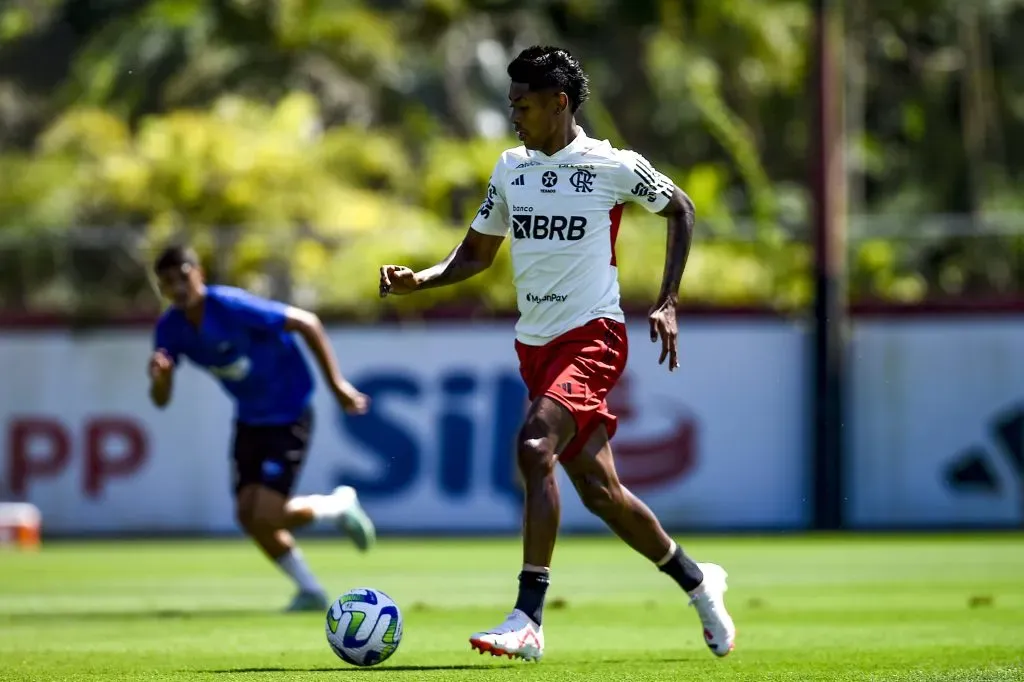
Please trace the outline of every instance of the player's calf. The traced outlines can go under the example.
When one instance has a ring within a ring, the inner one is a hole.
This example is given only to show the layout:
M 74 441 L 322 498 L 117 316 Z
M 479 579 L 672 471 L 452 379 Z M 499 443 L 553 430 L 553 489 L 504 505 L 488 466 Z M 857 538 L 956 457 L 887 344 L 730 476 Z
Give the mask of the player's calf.
M 581 500 L 587 509 L 604 521 L 609 528 L 632 548 L 654 563 L 662 558 L 671 541 L 650 509 L 620 483 L 611 461 L 611 453 L 606 444 L 594 455 L 586 450 L 565 464 L 565 468 Z
M 715 564 L 699 564 L 690 557 L 669 537 L 652 511 L 640 500 L 621 484 L 615 471 L 610 447 L 602 427 L 597 430 L 577 457 L 565 463 L 566 470 L 585 506 L 604 521 L 627 544 L 650 560 L 664 573 L 671 577 L 689 597 L 690 604 L 696 608 L 701 621 L 705 643 L 716 656 L 725 656 L 733 649 L 736 629 L 725 607 L 726 571 Z
M 294 539 L 284 525 L 286 496 L 276 491 L 257 485 L 248 485 L 239 490 L 236 500 L 236 516 L 238 523 L 269 559 L 286 575 L 291 579 L 296 588 L 296 593 L 286 610 L 293 611 L 323 610 L 326 606 L 326 593 L 307 564 L 300 550 L 295 546 Z
M 586 509 L 596 516 L 608 522 L 618 522 L 629 514 L 628 504 L 621 485 L 614 485 L 610 482 L 594 476 L 584 475 L 573 479 L 573 483 L 582 502 Z

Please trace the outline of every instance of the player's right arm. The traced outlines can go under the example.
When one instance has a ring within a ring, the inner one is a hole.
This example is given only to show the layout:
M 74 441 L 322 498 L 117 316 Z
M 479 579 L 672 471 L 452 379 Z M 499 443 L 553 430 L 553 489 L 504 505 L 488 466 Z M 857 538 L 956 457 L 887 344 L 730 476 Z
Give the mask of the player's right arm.
M 156 349 L 151 357 L 149 365 L 150 383 L 149 395 L 152 402 L 157 408 L 164 408 L 170 401 L 173 388 L 173 380 L 174 364 L 169 355 L 164 349 Z
M 173 377 L 177 359 L 179 355 L 174 348 L 174 341 L 167 327 L 162 320 L 157 326 L 155 336 L 154 351 L 150 358 L 148 370 L 150 378 L 150 388 L 149 393 L 152 403 L 159 408 L 165 407 L 171 400 L 173 389 Z
M 487 194 L 471 226 L 463 239 L 444 260 L 418 273 L 404 266 L 386 265 L 380 268 L 379 292 L 382 298 L 390 294 L 407 294 L 420 289 L 440 287 L 466 280 L 489 268 L 492 264 L 509 228 L 508 211 L 504 196 L 502 178 L 504 171 L 503 160 L 499 160 L 488 184 Z

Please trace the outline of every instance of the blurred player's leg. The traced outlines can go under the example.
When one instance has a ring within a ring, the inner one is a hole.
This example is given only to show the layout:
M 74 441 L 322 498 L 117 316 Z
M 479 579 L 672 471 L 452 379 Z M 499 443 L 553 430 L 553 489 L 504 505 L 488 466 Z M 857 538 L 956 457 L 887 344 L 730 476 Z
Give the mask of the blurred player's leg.
M 292 497 L 285 505 L 281 528 L 292 529 L 317 521 L 328 521 L 349 536 L 360 550 L 365 551 L 374 544 L 376 538 L 374 525 L 359 503 L 356 491 L 350 486 L 339 486 L 327 495 L 313 495 Z M 308 411 L 296 424 L 270 430 L 266 436 L 267 442 L 263 444 L 263 451 L 273 455 L 263 460 L 261 474 L 266 485 L 289 496 L 299 476 L 308 448 L 313 422 L 312 409 Z
M 326 593 L 306 563 L 290 532 L 284 527 L 286 496 L 279 492 L 258 484 L 247 484 L 239 492 L 236 499 L 236 512 L 239 523 L 245 531 L 263 551 L 296 585 L 297 592 L 290 605 L 288 610 L 321 610 L 327 607 Z
M 375 544 L 375 525 L 360 505 L 355 489 L 348 486 L 339 486 L 330 495 L 311 495 L 295 497 L 289 500 L 285 506 L 284 527 L 289 529 L 299 527 L 317 521 L 327 521 L 334 524 L 349 536 L 360 550 L 365 551 Z
M 329 519 L 352 533 L 361 547 L 368 547 L 374 539 L 373 526 L 360 507 L 354 489 L 339 486 L 332 494 L 290 498 L 307 453 L 313 420 L 312 410 L 308 410 L 296 423 L 281 425 L 237 425 L 233 455 L 238 521 L 264 552 L 296 585 L 297 593 L 288 610 L 321 610 L 327 607 L 326 593 L 310 570 L 289 531 L 318 519 Z
M 727 573 L 718 565 L 696 563 L 669 537 L 652 511 L 640 500 L 621 484 L 616 472 L 611 448 L 605 427 L 601 425 L 594 432 L 578 454 L 563 464 L 585 506 L 602 520 L 631 547 L 657 565 L 660 570 L 673 578 L 690 597 L 690 602 L 696 609 L 703 625 L 705 642 L 714 655 L 726 656 L 734 647 L 735 627 L 724 605 Z

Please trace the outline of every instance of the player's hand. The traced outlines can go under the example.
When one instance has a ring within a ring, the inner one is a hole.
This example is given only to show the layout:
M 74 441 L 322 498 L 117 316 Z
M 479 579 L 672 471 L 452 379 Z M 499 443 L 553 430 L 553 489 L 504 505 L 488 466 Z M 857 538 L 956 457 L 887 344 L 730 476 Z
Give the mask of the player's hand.
M 411 293 L 417 289 L 418 285 L 414 271 L 407 267 L 396 265 L 385 265 L 380 268 L 379 296 L 383 298 L 390 294 L 402 295 Z
M 174 363 L 169 353 L 163 349 L 157 349 L 152 355 L 149 362 L 149 374 L 151 379 L 155 382 L 165 382 L 169 380 L 174 368 Z
M 365 414 L 369 408 L 370 398 L 356 389 L 355 387 L 347 382 L 342 382 L 335 386 L 333 390 L 338 402 L 346 413 L 358 415 Z
M 659 303 L 652 307 L 649 316 L 651 342 L 657 342 L 660 338 L 662 346 L 658 364 L 664 364 L 667 357 L 669 371 L 673 371 L 679 367 L 677 351 L 677 338 L 678 334 L 675 305 L 670 299 Z

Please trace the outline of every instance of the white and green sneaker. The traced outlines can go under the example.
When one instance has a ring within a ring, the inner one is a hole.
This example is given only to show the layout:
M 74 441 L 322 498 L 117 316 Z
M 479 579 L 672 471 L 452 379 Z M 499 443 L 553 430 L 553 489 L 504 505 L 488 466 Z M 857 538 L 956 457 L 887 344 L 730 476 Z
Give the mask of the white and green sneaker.
M 332 491 L 332 496 L 336 496 L 345 500 L 344 511 L 337 517 L 336 524 L 339 529 L 350 537 L 359 550 L 366 551 L 374 545 L 376 540 L 375 526 L 360 504 L 355 489 L 349 486 L 340 486 Z
M 325 612 L 328 607 L 328 597 L 322 592 L 299 591 L 293 598 L 289 605 L 285 609 L 286 612 L 312 612 L 314 611 Z

